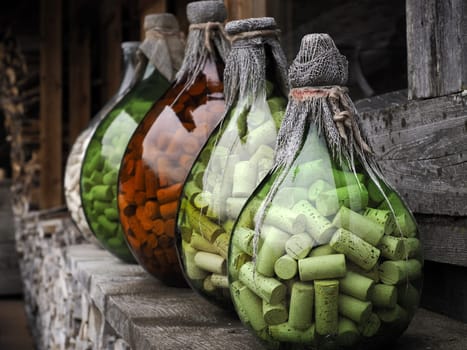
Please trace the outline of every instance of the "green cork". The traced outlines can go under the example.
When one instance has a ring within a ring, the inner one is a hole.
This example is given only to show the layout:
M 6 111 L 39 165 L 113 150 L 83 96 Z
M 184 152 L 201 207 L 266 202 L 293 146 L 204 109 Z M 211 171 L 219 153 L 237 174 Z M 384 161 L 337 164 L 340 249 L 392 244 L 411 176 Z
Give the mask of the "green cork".
M 286 243 L 290 236 L 286 233 L 282 231 L 278 230 L 274 230 L 275 234 L 270 233 L 269 234 L 267 230 L 263 229 L 263 233 L 264 239 L 263 243 L 257 254 L 256 259 L 256 270 L 263 275 L 270 277 L 274 276 L 274 265 L 277 259 L 279 259 L 285 252 L 285 247 Z
M 399 323 L 403 324 L 407 322 L 408 320 L 408 316 L 407 311 L 397 304 L 394 308 L 390 309 L 385 308 L 376 310 L 376 312 L 381 321 L 385 323 Z
M 338 310 L 339 288 L 339 281 L 335 280 L 314 280 L 315 294 L 315 322 L 316 332 L 321 335 L 336 335 L 338 332 Z
M 363 214 L 364 216 L 377 223 L 383 226 L 384 228 L 384 234 L 390 235 L 395 229 L 395 223 L 392 215 L 390 211 L 388 210 L 384 210 L 372 208 L 366 208 Z
M 372 305 L 370 302 L 362 301 L 353 297 L 344 294 L 340 294 L 338 300 L 339 309 L 339 313 L 348 318 L 359 324 L 366 322 L 370 316 L 372 312 Z
M 350 260 L 363 269 L 367 271 L 371 270 L 376 264 L 380 255 L 380 251 L 379 250 L 352 233 L 344 229 L 338 229 L 333 236 L 330 242 L 331 247 L 336 251 L 345 255 Z
M 388 259 L 393 260 L 400 260 L 404 258 L 404 245 L 402 241 L 396 237 L 385 235 L 381 240 L 381 241 L 377 247 L 381 250 L 381 255 Z
M 242 227 L 238 227 L 235 231 L 235 232 L 232 236 L 232 244 L 234 244 L 237 248 L 251 256 L 253 255 L 253 240 L 255 233 L 253 230 L 246 228 Z
M 312 322 L 313 311 L 314 297 L 314 285 L 301 282 L 294 282 L 291 288 L 290 304 L 289 309 L 289 324 L 292 328 L 303 330 L 307 329 L 311 326 Z
M 335 230 L 335 228 L 329 220 L 320 214 L 318 210 L 312 206 L 309 202 L 305 200 L 301 200 L 294 205 L 292 209 L 295 212 L 305 215 L 306 221 L 306 231 L 310 234 L 312 238 L 320 244 L 324 244 L 328 243 L 331 237 Z
M 333 250 L 329 244 L 326 244 L 315 247 L 313 247 L 308 256 L 311 257 L 321 256 L 326 255 L 337 254 L 337 252 Z
M 250 288 L 253 292 L 264 300 L 272 304 L 276 304 L 284 300 L 287 289 L 285 285 L 273 278 L 264 276 L 255 270 L 253 262 L 246 262 L 240 269 L 238 279 L 243 283 Z
M 284 323 L 279 325 L 269 326 L 269 332 L 272 338 L 278 341 L 291 343 L 310 344 L 315 343 L 316 332 L 314 324 L 305 330 L 301 330 L 293 328 L 289 323 Z
M 378 268 L 379 266 L 377 263 L 372 269 L 368 270 L 365 270 L 360 267 L 352 262 L 348 262 L 347 265 L 347 270 L 355 272 L 363 276 L 367 277 L 371 279 L 376 283 L 380 280 L 379 276 L 379 272 Z
M 308 200 L 312 202 L 315 202 L 320 194 L 323 192 L 328 191 L 332 189 L 332 186 L 327 182 L 323 180 L 319 179 L 309 186 L 307 196 L 308 194 Z
M 394 286 L 383 284 L 376 284 L 373 289 L 371 293 L 371 301 L 375 307 L 388 308 L 394 308 L 397 302 L 397 290 Z
M 288 208 L 292 208 L 298 201 L 307 199 L 308 195 L 308 190 L 304 187 L 284 187 L 279 189 L 274 198 L 274 204 L 283 207 Z
M 396 216 L 396 227 L 394 235 L 396 236 L 400 236 L 401 235 L 407 237 L 412 237 L 416 236 L 416 225 L 414 220 L 410 214 L 408 213 L 403 213 Z
M 342 206 L 348 207 L 355 211 L 358 211 L 365 208 L 368 203 L 368 193 L 364 185 L 350 185 L 345 187 L 341 187 L 329 191 L 323 192 L 319 195 L 316 201 L 316 209 L 324 216 L 334 215 L 339 209 Z
M 367 301 L 374 285 L 374 280 L 351 271 L 347 271 L 347 272 L 344 278 L 340 279 L 340 292 L 345 294 L 356 298 L 363 301 Z
M 274 265 L 274 271 L 276 275 L 280 278 L 284 280 L 288 280 L 293 278 L 297 275 L 298 269 L 297 261 L 293 258 L 287 254 L 277 259 Z
M 262 308 L 263 318 L 267 325 L 275 325 L 283 323 L 287 321 L 288 315 L 286 306 L 284 301 L 276 304 L 271 304 L 263 300 Z
M 340 346 L 349 347 L 356 344 L 360 337 L 360 333 L 355 322 L 349 319 L 344 317 L 339 317 L 338 329 L 337 342 Z
M 332 171 L 333 176 L 335 185 L 335 187 L 343 187 L 351 185 L 359 184 L 363 184 L 365 179 L 365 178 L 364 174 L 358 173 L 349 172 L 336 169 L 333 168 Z
M 379 268 L 380 276 L 381 281 L 386 284 L 390 285 L 394 285 L 421 277 L 421 271 L 422 265 L 418 260 L 414 259 L 410 259 L 408 260 L 386 261 L 381 264 Z
M 97 185 L 92 188 L 90 192 L 94 200 L 107 201 L 111 201 L 112 197 L 112 193 L 111 186 L 107 185 Z
M 298 267 L 300 279 L 302 281 L 307 281 L 319 279 L 331 279 L 344 277 L 346 273 L 346 269 L 345 256 L 342 254 L 332 254 L 334 255 L 329 255 L 314 257 L 309 257 L 304 259 L 298 260 Z
M 267 210 L 267 214 L 264 220 L 264 224 L 273 226 L 286 232 L 293 234 L 300 233 L 305 231 L 306 223 L 306 216 L 291 209 L 290 209 L 273 205 Z
M 373 337 L 379 331 L 381 324 L 381 322 L 379 318 L 376 313 L 372 313 L 368 319 L 367 321 L 362 323 L 358 326 L 359 330 L 364 337 Z
M 289 237 L 285 244 L 285 250 L 288 255 L 297 260 L 302 259 L 306 257 L 310 251 L 313 245 L 313 241 L 311 237 L 306 233 L 299 233 Z
M 266 328 L 267 325 L 263 318 L 262 305 L 262 300 L 245 285 L 235 285 L 232 289 L 232 296 L 235 301 L 237 306 L 237 310 L 240 309 L 242 313 L 246 316 L 245 320 L 248 322 L 255 331 L 260 331 Z
M 294 185 L 298 187 L 304 187 L 308 188 L 311 184 L 320 179 L 325 180 L 329 175 L 329 171 L 326 169 L 325 171 L 323 160 L 319 159 L 304 163 L 297 166 L 294 170 Z
M 381 240 L 384 234 L 384 226 L 375 222 L 369 218 L 362 215 L 344 206 L 342 206 L 337 213 L 333 220 L 332 224 L 337 227 L 346 229 L 351 232 L 355 234 L 367 242 L 374 246 L 377 246 Z
M 416 238 L 398 238 L 401 240 L 403 247 L 403 258 L 413 258 L 421 254 L 421 247 L 420 240 Z

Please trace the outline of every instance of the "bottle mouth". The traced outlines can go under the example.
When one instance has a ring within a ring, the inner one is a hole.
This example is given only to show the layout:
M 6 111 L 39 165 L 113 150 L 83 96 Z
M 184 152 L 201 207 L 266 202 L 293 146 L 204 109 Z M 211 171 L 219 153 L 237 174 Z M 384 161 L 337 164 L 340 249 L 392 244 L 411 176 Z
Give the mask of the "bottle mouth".
M 192 2 L 187 5 L 186 11 L 188 20 L 190 24 L 196 24 L 210 22 L 224 22 L 227 18 L 227 11 L 225 6 L 223 2 L 210 0 L 211 1 L 202 1 Z
M 124 50 L 136 50 L 139 46 L 142 43 L 138 41 L 126 41 L 121 43 L 121 48 Z
M 178 22 L 176 18 L 173 14 L 167 13 L 162 13 L 158 14 L 152 14 L 145 16 L 144 21 L 144 27 L 145 31 L 153 30 L 170 31 L 179 31 L 179 26 Z
M 253 18 L 237 20 L 231 21 L 227 23 L 225 29 L 228 35 L 235 35 L 240 33 L 247 32 L 265 30 L 277 30 L 277 25 L 275 19 L 272 17 L 261 17 L 257 18 Z

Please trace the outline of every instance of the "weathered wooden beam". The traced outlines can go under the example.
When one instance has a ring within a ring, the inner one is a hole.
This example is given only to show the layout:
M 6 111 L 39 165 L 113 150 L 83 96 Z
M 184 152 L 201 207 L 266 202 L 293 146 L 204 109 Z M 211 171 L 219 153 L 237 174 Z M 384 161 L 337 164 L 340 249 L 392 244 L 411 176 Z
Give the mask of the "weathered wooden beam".
M 407 24 L 408 75 L 409 99 L 415 99 L 442 96 L 457 92 L 467 88 L 467 2 L 463 0 L 406 0 Z
M 237 19 L 241 19 L 255 17 L 261 17 L 266 16 L 267 12 L 267 0 L 257 0 L 253 1 L 249 0 L 227 0 L 225 1 L 228 12 L 228 16 L 229 20 Z
M 412 210 L 417 213 L 459 216 L 467 216 L 467 95 L 457 94 L 421 101 L 407 101 L 404 93 L 399 92 L 360 101 L 356 104 L 361 112 L 362 127 L 369 137 L 369 141 L 386 177 L 400 192 L 408 202 Z
M 121 59 L 122 25 L 122 5 L 121 0 L 102 0 L 100 3 L 100 12 L 99 25 L 101 37 L 100 44 L 100 69 L 102 73 L 101 100 L 102 105 L 116 93 L 119 87 L 121 79 Z
M 85 128 L 89 121 L 91 116 L 91 60 L 90 37 L 91 28 L 90 27 L 89 17 L 90 13 L 89 8 L 82 0 L 71 0 L 69 4 L 69 21 L 70 25 L 69 50 L 69 56 L 68 60 L 69 68 L 69 106 L 68 110 L 69 122 L 69 144 L 72 145 L 81 131 Z
M 40 154 L 41 173 L 40 178 L 40 208 L 48 208 L 62 204 L 62 0 L 41 0 L 40 23 L 41 37 L 40 60 L 40 129 L 41 133 Z

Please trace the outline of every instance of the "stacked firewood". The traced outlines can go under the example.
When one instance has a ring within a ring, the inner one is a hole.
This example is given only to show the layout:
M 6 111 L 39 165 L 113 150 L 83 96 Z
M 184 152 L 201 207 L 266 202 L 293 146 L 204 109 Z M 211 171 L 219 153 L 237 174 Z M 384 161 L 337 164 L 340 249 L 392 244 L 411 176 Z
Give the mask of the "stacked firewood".
M 8 133 L 8 139 L 11 145 L 11 157 L 13 204 L 14 213 L 21 216 L 28 212 L 30 208 L 34 208 L 38 206 L 39 169 L 40 170 L 38 155 L 40 134 L 39 123 L 39 68 L 36 60 L 31 60 L 31 66 L 28 70 L 25 57 L 21 53 L 13 36 L 8 31 L 3 34 L 0 33 L 0 106 L 5 117 L 5 127 Z

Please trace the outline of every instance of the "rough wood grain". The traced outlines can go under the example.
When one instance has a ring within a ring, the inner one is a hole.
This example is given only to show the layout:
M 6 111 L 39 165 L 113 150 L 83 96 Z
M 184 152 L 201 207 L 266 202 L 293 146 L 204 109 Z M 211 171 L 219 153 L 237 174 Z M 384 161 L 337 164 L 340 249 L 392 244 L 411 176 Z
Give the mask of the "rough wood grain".
M 68 112 L 69 120 L 68 124 L 69 134 L 69 145 L 72 145 L 80 133 L 87 125 L 91 116 L 91 75 L 90 18 L 91 10 L 89 6 L 81 0 L 71 0 L 69 7 L 69 21 L 70 25 L 69 42 L 69 57 L 68 61 L 69 65 L 69 97 Z
M 100 44 L 100 69 L 102 73 L 101 99 L 102 105 L 112 97 L 117 91 L 119 87 L 121 79 L 121 71 L 122 67 L 121 60 L 122 24 L 122 0 L 101 0 L 100 5 L 99 27 L 101 37 Z
M 62 204 L 62 125 L 62 4 L 62 0 L 41 0 L 41 35 L 40 64 L 41 77 L 40 90 L 40 128 L 41 132 L 40 141 L 40 163 L 42 171 L 40 175 L 40 206 L 45 209 Z
M 467 267 L 467 217 L 458 217 L 417 215 L 417 220 L 423 241 L 425 259 L 432 261 Z
M 357 102 L 357 107 L 361 112 L 361 126 L 366 134 L 384 173 L 389 181 L 405 198 L 413 211 L 417 213 L 462 216 L 467 216 L 467 96 L 458 94 L 421 101 L 399 101 L 400 93 L 382 96 Z
M 465 0 L 408 0 L 406 3 L 407 23 L 408 76 L 409 99 L 415 99 L 442 96 L 461 91 L 467 87 L 467 58 L 466 54 L 467 42 L 467 28 L 466 24 L 467 6 Z
M 267 15 L 267 0 L 257 0 L 253 1 L 247 0 L 227 0 L 226 5 L 228 12 L 228 18 L 231 20 L 236 19 L 240 19 L 256 17 L 263 17 Z

